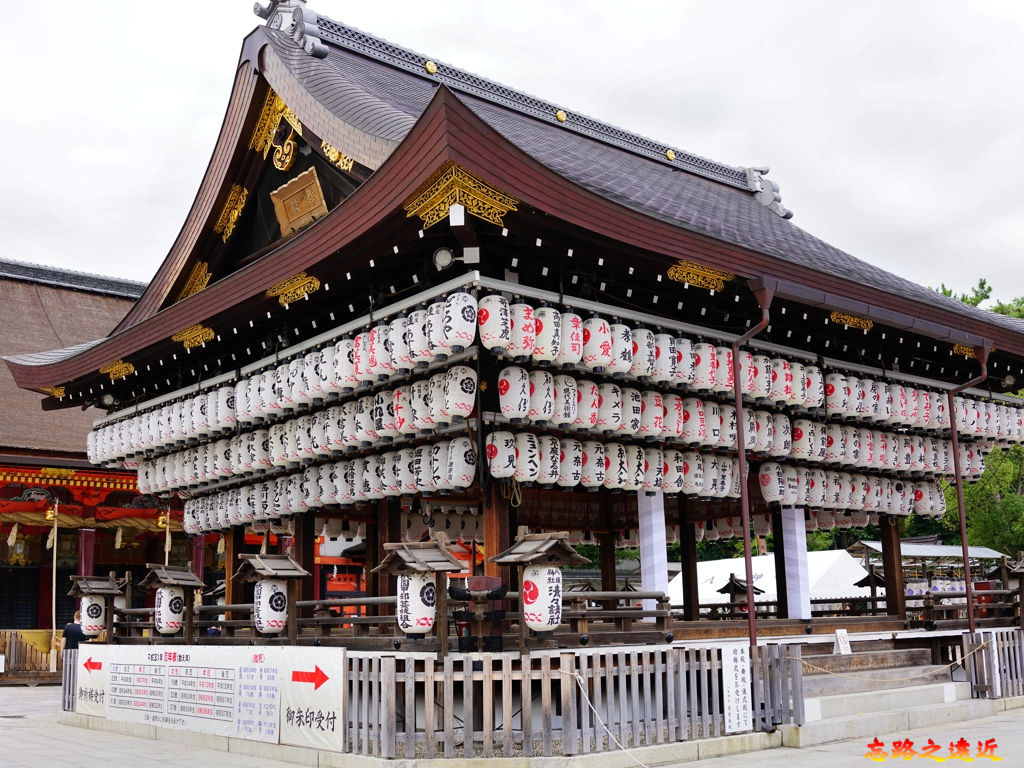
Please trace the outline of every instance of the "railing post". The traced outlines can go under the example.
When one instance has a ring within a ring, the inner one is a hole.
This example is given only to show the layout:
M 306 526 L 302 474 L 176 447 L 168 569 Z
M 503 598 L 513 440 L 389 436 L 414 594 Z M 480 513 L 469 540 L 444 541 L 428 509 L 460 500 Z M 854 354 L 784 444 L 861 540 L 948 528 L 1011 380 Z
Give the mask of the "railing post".
M 396 754 L 396 702 L 395 695 L 396 673 L 396 658 L 392 656 L 383 656 L 381 661 L 379 687 L 380 724 L 379 733 L 380 740 L 379 755 L 383 758 L 394 758 Z

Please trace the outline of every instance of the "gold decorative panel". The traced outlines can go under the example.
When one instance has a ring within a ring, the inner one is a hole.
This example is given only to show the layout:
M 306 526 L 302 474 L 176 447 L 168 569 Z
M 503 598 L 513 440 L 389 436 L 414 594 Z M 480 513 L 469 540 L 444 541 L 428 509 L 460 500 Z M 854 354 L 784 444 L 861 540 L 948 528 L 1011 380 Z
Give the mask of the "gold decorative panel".
M 265 100 L 257 124 L 250 141 L 249 148 L 262 153 L 265 158 L 273 144 L 273 139 L 282 120 L 286 121 L 298 135 L 302 136 L 302 125 L 295 115 L 274 91 L 270 89 Z
M 503 216 L 510 211 L 517 211 L 518 200 L 502 192 L 455 163 L 449 159 L 403 204 L 408 217 L 419 216 L 425 229 L 446 218 L 452 205 L 461 204 L 472 215 L 499 226 L 503 226 Z
M 355 161 L 324 140 L 322 143 L 321 148 L 324 153 L 325 157 L 342 171 L 351 171 Z
M 281 230 L 282 236 L 292 233 L 325 215 L 328 211 L 315 168 L 310 168 L 270 193 L 270 195 Z
M 226 242 L 232 234 L 246 202 L 248 191 L 237 184 L 232 186 L 219 218 L 214 228 L 214 232 L 222 235 L 222 241 Z
M 65 386 L 56 386 L 54 387 L 45 387 L 41 388 L 41 391 L 53 397 L 58 398 L 63 398 L 65 395 Z
M 974 348 L 966 345 L 956 344 L 953 348 L 954 355 L 955 354 L 961 355 L 972 358 L 978 357 Z
M 126 377 L 135 371 L 134 365 L 119 359 L 100 368 L 98 372 L 102 374 L 108 374 L 111 381 Z
M 854 316 L 837 311 L 833 311 L 829 317 L 832 322 L 854 328 L 866 330 L 871 330 L 873 327 L 873 321 Z
M 307 295 L 316 292 L 322 286 L 317 277 L 308 275 L 303 271 L 273 286 L 266 291 L 266 297 L 271 298 L 276 296 L 283 307 L 303 298 Z
M 725 287 L 725 282 L 735 279 L 735 275 L 691 261 L 680 260 L 667 270 L 667 275 L 671 280 L 710 290 L 722 291 Z
M 212 328 L 207 327 L 201 324 L 195 324 L 187 328 L 172 335 L 171 341 L 181 343 L 188 349 L 199 346 L 215 338 L 215 333 Z
M 190 273 L 185 285 L 177 297 L 176 301 L 180 301 L 187 297 L 199 292 L 207 287 L 211 276 L 208 267 L 208 262 L 199 261 L 194 266 Z

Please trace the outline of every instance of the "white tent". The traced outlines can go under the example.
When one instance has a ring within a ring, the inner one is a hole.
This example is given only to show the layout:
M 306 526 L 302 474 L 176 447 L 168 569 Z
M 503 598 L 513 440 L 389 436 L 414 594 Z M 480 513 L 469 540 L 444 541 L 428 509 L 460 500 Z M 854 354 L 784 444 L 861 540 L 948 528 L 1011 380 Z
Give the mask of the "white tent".
M 870 596 L 870 588 L 853 586 L 867 575 L 867 571 L 845 550 L 807 552 L 810 598 L 834 598 L 838 600 L 855 597 Z M 728 582 L 731 573 L 741 580 L 745 580 L 745 568 L 743 558 L 698 562 L 699 597 L 701 604 L 728 603 L 731 597 L 716 591 Z M 752 561 L 754 585 L 765 592 L 755 597 L 756 602 L 775 600 L 777 596 L 775 572 L 775 555 L 753 556 Z M 683 606 L 682 573 L 669 582 L 668 591 L 672 606 Z M 879 589 L 878 594 L 884 594 L 884 589 Z

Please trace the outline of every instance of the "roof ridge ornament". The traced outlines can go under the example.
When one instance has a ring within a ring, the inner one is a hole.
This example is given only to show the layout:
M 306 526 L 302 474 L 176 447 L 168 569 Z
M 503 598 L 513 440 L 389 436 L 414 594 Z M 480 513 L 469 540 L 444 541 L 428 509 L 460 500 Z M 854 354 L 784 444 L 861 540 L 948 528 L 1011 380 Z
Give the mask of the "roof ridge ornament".
M 321 41 L 318 27 L 319 15 L 306 8 L 306 0 L 274 0 L 268 3 L 255 2 L 254 7 L 254 14 L 267 21 L 266 27 L 277 30 L 286 30 L 293 40 L 308 54 L 316 58 L 326 58 L 329 49 Z
M 770 210 L 786 220 L 792 218 L 793 212 L 781 205 L 781 194 L 779 184 L 773 180 L 764 178 L 771 168 L 765 167 L 747 167 L 746 171 L 748 186 L 754 194 L 755 199 Z

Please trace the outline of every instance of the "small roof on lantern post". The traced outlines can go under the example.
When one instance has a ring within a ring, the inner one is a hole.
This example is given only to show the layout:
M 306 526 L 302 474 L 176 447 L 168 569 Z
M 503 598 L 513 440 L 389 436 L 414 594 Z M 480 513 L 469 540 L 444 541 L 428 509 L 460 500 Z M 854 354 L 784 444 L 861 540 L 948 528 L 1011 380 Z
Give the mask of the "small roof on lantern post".
M 489 558 L 492 563 L 507 565 L 569 565 L 589 562 L 587 558 L 579 554 L 567 541 L 568 531 L 525 534 L 503 552 Z
M 454 572 L 463 570 L 464 564 L 450 553 L 446 538 L 441 533 L 435 540 L 416 542 L 385 543 L 384 548 L 388 553 L 382 561 L 372 572 L 394 574 Z
M 861 587 L 885 587 L 885 579 L 884 574 L 880 568 L 869 570 L 868 574 L 858 581 L 854 583 L 854 586 Z
M 101 577 L 74 575 L 71 577 L 73 584 L 67 595 L 74 597 L 104 595 L 120 596 L 124 593 L 111 576 Z
M 150 589 L 167 586 L 177 586 L 195 588 L 204 588 L 205 584 L 191 569 L 185 566 L 176 566 L 149 563 L 145 564 L 149 570 L 147 574 L 139 583 L 140 587 Z
M 745 581 L 736 577 L 736 575 L 731 573 L 729 579 L 725 585 L 715 591 L 722 594 L 739 595 L 746 595 L 747 587 Z M 765 590 L 753 586 L 753 594 L 763 594 Z
M 262 578 L 295 579 L 310 575 L 300 564 L 288 555 L 280 554 L 258 554 L 240 553 L 238 556 L 242 563 L 232 577 L 233 581 L 244 582 L 255 581 Z

